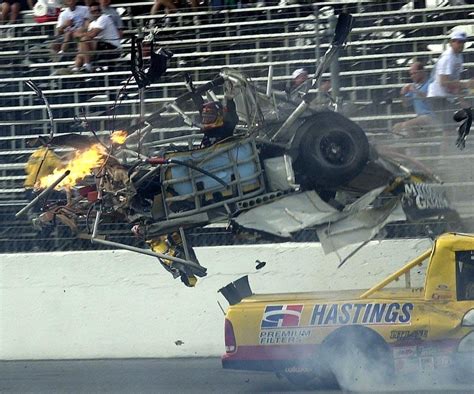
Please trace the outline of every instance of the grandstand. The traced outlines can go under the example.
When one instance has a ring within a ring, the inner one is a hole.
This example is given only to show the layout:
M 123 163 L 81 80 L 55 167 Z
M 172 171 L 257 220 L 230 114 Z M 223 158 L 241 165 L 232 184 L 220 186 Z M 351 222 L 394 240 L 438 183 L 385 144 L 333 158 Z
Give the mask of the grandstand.
M 139 14 L 138 9 L 150 9 L 153 2 L 145 1 L 113 5 L 120 8 L 125 25 L 124 54 L 119 58 L 101 62 L 95 72 L 87 74 L 66 74 L 60 71 L 72 65 L 72 57 L 56 62 L 51 59 L 49 45 L 54 33 L 54 21 L 41 24 L 33 22 L 30 12 L 23 12 L 23 21 L 14 25 L 0 25 L 0 212 L 0 247 L 3 252 L 23 250 L 53 250 L 91 247 L 89 242 L 71 238 L 59 228 L 62 237 L 38 238 L 38 234 L 26 219 L 14 220 L 14 214 L 27 202 L 23 186 L 25 164 L 32 150 L 24 141 L 48 133 L 49 118 L 45 106 L 25 84 L 31 79 L 41 88 L 51 104 L 54 120 L 54 132 L 58 134 L 69 132 L 76 119 L 87 119 L 86 135 L 90 129 L 105 133 L 116 127 L 131 129 L 144 114 L 150 114 L 170 99 L 185 92 L 184 75 L 189 73 L 197 86 L 216 76 L 222 67 L 240 68 L 255 81 L 265 85 L 269 66 L 273 66 L 274 81 L 287 82 L 293 70 L 304 66 L 314 71 L 316 62 L 328 47 L 335 13 L 347 8 L 353 13 L 356 21 L 346 48 L 338 57 L 339 92 L 346 114 L 365 128 L 372 142 L 414 156 L 442 178 L 444 188 L 463 218 L 467 221 L 474 217 L 474 160 L 474 142 L 468 140 L 466 150 L 444 149 L 446 137 L 436 128 L 418 134 L 416 138 L 395 138 L 390 131 L 394 123 L 414 115 L 402 107 L 397 93 L 408 80 L 407 65 L 414 59 L 425 61 L 429 71 L 442 51 L 448 35 L 453 28 L 464 28 L 472 38 L 474 5 L 451 5 L 446 0 L 435 7 L 414 8 L 412 1 L 386 2 L 361 1 L 307 2 L 258 7 L 250 3 L 244 8 L 217 11 L 204 8 L 198 12 L 182 12 L 166 15 Z M 175 53 L 162 80 L 146 89 L 144 109 L 140 104 L 137 87 L 132 80 L 124 94 L 118 94 L 130 76 L 130 37 L 135 34 L 148 34 L 152 22 L 159 45 Z M 153 138 L 165 138 L 199 131 L 183 125 L 161 128 L 157 125 L 152 132 Z M 112 239 L 132 242 L 128 225 L 110 224 L 103 227 Z M 473 76 L 474 62 L 474 46 L 467 46 L 464 52 L 465 80 Z M 213 229 L 203 229 L 205 243 L 227 242 L 224 231 Z M 413 235 L 418 229 L 412 231 L 402 224 L 390 231 L 393 236 Z M 329 70 L 323 77 L 331 77 Z M 456 137 L 453 131 L 452 147 Z

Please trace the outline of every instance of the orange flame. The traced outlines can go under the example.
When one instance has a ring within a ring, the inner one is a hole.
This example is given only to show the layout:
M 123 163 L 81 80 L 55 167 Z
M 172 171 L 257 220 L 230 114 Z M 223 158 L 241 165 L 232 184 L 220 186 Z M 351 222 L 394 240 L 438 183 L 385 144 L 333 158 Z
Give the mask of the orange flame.
M 116 144 L 124 144 L 126 140 L 126 138 L 128 134 L 126 131 L 121 130 L 117 130 L 112 133 L 111 137 L 110 137 L 112 142 Z
M 36 186 L 40 188 L 45 188 L 54 183 L 66 170 L 70 170 L 70 175 L 65 178 L 56 188 L 57 189 L 72 187 L 87 176 L 91 174 L 93 169 L 101 166 L 103 163 L 107 154 L 105 148 L 99 144 L 95 144 L 85 151 L 80 151 L 76 152 L 74 158 L 67 164 L 65 168 L 55 169 L 53 173 L 38 180 Z

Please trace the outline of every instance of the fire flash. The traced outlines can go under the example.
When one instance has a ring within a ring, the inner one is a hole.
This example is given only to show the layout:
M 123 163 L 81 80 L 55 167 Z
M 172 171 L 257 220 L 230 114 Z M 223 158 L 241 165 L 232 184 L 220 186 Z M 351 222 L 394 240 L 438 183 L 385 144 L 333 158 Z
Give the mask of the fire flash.
M 91 174 L 93 169 L 101 166 L 103 163 L 107 154 L 105 148 L 99 144 L 93 144 L 88 150 L 76 152 L 74 158 L 67 164 L 65 168 L 55 169 L 53 173 L 38 180 L 37 185 L 38 188 L 45 188 L 51 185 L 58 179 L 59 175 L 63 174 L 67 169 L 71 173 L 55 188 L 58 189 L 72 187 L 87 176 Z
M 127 135 L 128 135 L 126 131 L 121 130 L 117 130 L 112 133 L 110 138 L 113 143 L 118 144 L 120 145 L 125 143 L 126 141 Z

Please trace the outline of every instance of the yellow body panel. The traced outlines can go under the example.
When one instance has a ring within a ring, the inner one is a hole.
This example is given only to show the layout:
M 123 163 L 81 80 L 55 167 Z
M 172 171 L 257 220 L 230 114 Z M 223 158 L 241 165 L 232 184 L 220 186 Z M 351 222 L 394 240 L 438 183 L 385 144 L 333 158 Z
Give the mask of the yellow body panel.
M 300 343 L 321 344 L 328 335 L 338 328 L 346 325 L 357 324 L 369 327 L 380 334 L 389 343 L 398 341 L 400 334 L 395 331 L 403 331 L 410 332 L 424 330 L 423 338 L 431 340 L 453 338 L 460 339 L 471 330 L 460 327 L 461 320 L 467 310 L 474 308 L 474 301 L 458 303 L 454 302 L 426 301 L 418 297 L 390 301 L 386 298 L 374 298 L 369 300 L 349 299 L 338 301 L 326 301 L 315 299 L 295 299 L 291 298 L 277 302 L 263 301 L 242 303 L 228 311 L 227 317 L 233 324 L 237 344 L 251 346 L 259 345 L 291 343 Z M 262 322 L 266 307 L 292 306 L 301 307 L 301 316 L 296 326 L 290 326 L 276 330 L 262 328 Z M 283 339 L 272 341 L 267 339 L 270 335 Z M 292 337 L 299 337 L 297 341 L 288 339 Z M 278 335 L 270 333 L 279 331 Z
M 294 356 L 293 348 L 316 350 L 331 333 L 344 326 L 361 325 L 378 333 L 392 348 L 395 359 L 405 357 L 411 352 L 419 358 L 438 356 L 455 351 L 460 340 L 473 331 L 473 327 L 466 327 L 461 325 L 464 314 L 474 308 L 474 300 L 457 301 L 455 252 L 474 250 L 474 237 L 470 235 L 445 234 L 436 241 L 431 251 L 425 252 L 420 259 L 416 259 L 367 291 L 353 290 L 330 292 L 318 292 L 253 295 L 230 307 L 226 316 L 232 325 L 236 346 L 235 354 L 225 354 L 223 361 L 242 360 L 264 358 L 269 361 L 274 356 L 283 359 L 285 355 Z M 387 284 L 407 273 L 425 259 L 429 259 L 424 288 L 385 288 Z
M 24 188 L 33 188 L 38 180 L 45 176 L 52 174 L 55 169 L 58 169 L 64 167 L 59 157 L 53 151 L 46 147 L 41 146 L 41 147 L 34 151 L 29 158 L 25 168 L 27 175 L 24 184 Z

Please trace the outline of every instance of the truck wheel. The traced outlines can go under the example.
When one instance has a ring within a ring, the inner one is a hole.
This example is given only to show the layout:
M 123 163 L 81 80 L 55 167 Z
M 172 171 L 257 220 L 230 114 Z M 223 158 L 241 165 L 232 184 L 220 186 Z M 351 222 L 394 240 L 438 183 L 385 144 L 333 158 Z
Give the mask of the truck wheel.
M 334 378 L 330 379 L 319 375 L 315 373 L 292 373 L 284 373 L 282 374 L 290 383 L 299 388 L 307 390 L 331 390 L 339 388 L 337 382 Z
M 361 326 L 353 326 L 351 327 L 343 327 L 337 330 L 332 334 L 323 342 L 322 346 L 329 368 L 336 378 L 339 385 L 342 389 L 361 389 L 363 390 L 384 387 L 393 382 L 394 374 L 394 362 L 391 350 L 389 346 L 379 334 L 368 328 Z
M 300 166 L 306 175 L 315 185 L 326 186 L 336 186 L 347 183 L 360 173 L 368 161 L 369 155 L 369 144 L 366 134 L 357 124 L 337 113 L 329 112 L 319 114 L 309 119 L 310 125 L 302 138 L 299 146 L 300 156 Z

